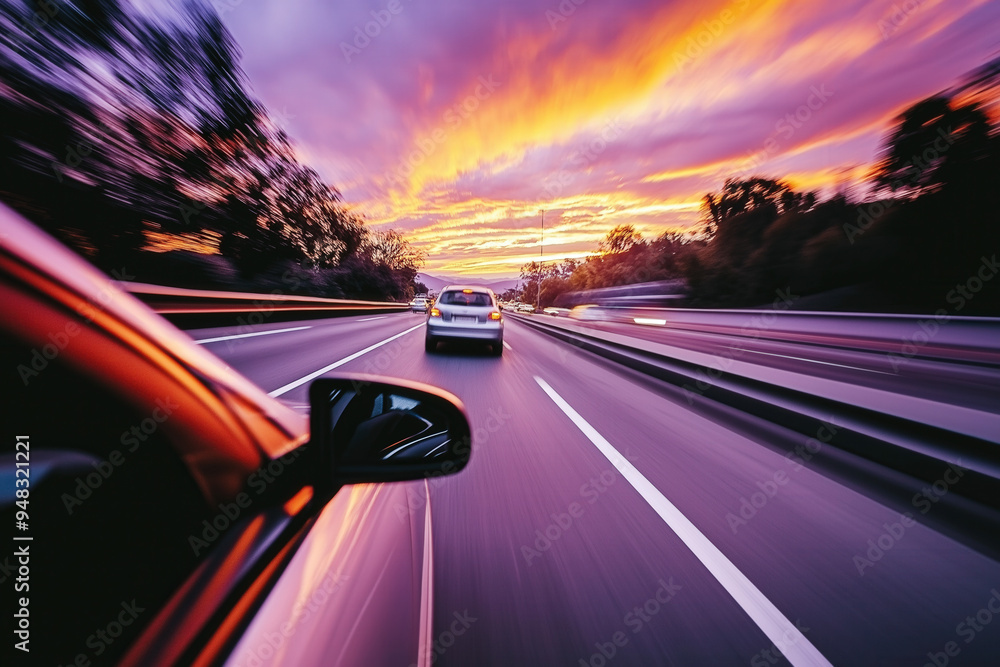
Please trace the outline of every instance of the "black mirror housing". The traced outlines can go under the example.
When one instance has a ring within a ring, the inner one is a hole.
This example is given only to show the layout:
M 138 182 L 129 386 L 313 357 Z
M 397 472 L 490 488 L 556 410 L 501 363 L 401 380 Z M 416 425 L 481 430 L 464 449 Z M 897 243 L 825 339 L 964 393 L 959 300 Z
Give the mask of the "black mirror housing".
M 465 468 L 471 453 L 471 432 L 464 406 L 455 395 L 426 384 L 369 375 L 351 374 L 338 377 L 317 379 L 310 385 L 310 412 L 311 440 L 320 454 L 320 487 L 366 482 L 402 481 L 453 474 Z

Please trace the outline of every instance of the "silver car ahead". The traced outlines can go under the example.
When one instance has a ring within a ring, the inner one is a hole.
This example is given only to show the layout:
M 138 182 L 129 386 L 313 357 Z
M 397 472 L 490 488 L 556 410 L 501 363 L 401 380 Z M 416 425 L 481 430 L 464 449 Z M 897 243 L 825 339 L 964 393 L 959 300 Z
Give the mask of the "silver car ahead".
M 456 285 L 446 287 L 442 290 L 427 317 L 425 347 L 427 352 L 434 352 L 439 341 L 464 339 L 481 341 L 489 343 L 495 356 L 501 356 L 503 352 L 503 331 L 504 321 L 495 295 L 491 289 L 485 287 Z

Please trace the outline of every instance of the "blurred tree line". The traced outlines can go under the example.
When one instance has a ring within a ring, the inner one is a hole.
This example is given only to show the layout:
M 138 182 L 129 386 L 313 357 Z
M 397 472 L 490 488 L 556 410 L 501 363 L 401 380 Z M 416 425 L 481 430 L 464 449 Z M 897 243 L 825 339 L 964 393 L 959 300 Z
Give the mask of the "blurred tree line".
M 650 242 L 645 241 L 632 225 L 622 225 L 614 228 L 600 244 L 597 253 L 583 260 L 570 259 L 557 264 L 530 262 L 521 267 L 522 292 L 521 301 L 537 305 L 539 279 L 541 279 L 541 308 L 557 304 L 559 295 L 570 292 L 675 278 L 684 272 L 684 259 L 690 248 L 690 239 L 679 233 L 666 233 Z M 508 299 L 514 295 L 501 295 Z
M 541 277 L 541 306 L 550 306 L 565 292 L 681 277 L 689 283 L 691 306 L 744 307 L 771 303 L 779 290 L 801 297 L 796 307 L 824 310 L 867 310 L 889 312 L 946 312 L 950 315 L 1000 315 L 1000 180 L 1000 122 L 997 115 L 1000 62 L 998 58 L 969 74 L 953 88 L 913 104 L 895 119 L 866 182 L 867 194 L 857 201 L 842 192 L 822 201 L 814 192 L 797 192 L 785 181 L 757 176 L 727 179 L 721 189 L 702 197 L 702 226 L 688 234 L 668 233 L 646 242 L 630 224 L 614 228 L 591 257 L 541 267 L 534 262 L 522 266 L 523 300 L 534 304 Z
M 123 0 L 5 0 L 0 11 L 0 198 L 107 270 L 122 270 L 138 279 L 197 287 L 264 288 L 326 296 L 389 299 L 409 298 L 423 257 L 396 231 L 373 232 L 342 204 L 339 192 L 298 161 L 286 135 L 248 92 L 236 44 L 208 0 L 188 0 L 158 4 L 155 10 Z

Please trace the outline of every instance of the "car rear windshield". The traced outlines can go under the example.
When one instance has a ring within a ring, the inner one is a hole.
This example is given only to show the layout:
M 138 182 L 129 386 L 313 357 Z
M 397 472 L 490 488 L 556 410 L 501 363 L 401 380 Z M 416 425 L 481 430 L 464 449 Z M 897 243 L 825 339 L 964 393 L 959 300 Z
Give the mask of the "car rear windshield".
M 491 306 L 492 304 L 489 294 L 478 292 L 445 291 L 439 298 L 439 302 L 443 304 L 450 305 L 481 306 Z

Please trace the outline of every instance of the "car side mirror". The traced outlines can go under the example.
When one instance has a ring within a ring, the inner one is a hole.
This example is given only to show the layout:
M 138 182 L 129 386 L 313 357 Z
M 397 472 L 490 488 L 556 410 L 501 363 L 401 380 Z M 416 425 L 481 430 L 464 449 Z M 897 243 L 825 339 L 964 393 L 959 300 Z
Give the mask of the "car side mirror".
M 453 474 L 465 468 L 471 452 L 471 431 L 462 402 L 452 394 L 425 384 L 367 375 L 347 375 L 337 378 L 319 378 L 310 385 L 310 416 L 312 443 L 318 445 L 322 479 L 336 486 L 349 483 L 398 481 Z

